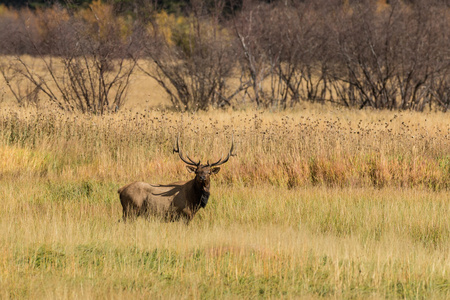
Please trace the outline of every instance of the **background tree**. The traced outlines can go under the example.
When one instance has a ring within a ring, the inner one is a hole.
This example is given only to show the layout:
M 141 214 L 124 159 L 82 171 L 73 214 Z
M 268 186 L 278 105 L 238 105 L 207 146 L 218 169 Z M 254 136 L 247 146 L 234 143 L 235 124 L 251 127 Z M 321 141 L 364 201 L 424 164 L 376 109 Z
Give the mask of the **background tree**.
M 111 6 L 105 6 L 98 2 L 91 5 L 90 9 L 75 13 L 70 13 L 67 9 L 57 6 L 42 10 L 38 19 L 21 19 L 22 33 L 21 37 L 30 45 L 34 54 L 43 66 L 43 71 L 34 67 L 20 55 L 14 55 L 14 59 L 3 64 L 0 69 L 5 80 L 19 103 L 29 98 L 28 95 L 22 96 L 10 82 L 14 79 L 27 82 L 32 88 L 33 93 L 48 99 L 62 109 L 87 113 L 103 114 L 109 111 L 115 111 L 122 106 L 129 83 L 130 77 L 135 67 L 135 62 L 129 59 L 134 41 L 132 34 L 123 31 L 125 27 L 116 19 Z M 41 33 L 45 35 L 45 39 L 37 39 L 33 31 L 36 27 L 41 29 Z M 29 22 L 39 22 L 39 26 L 30 26 Z
M 202 1 L 198 1 L 189 12 L 186 17 L 177 17 L 169 16 L 163 13 L 157 16 L 158 21 L 153 23 L 144 40 L 144 57 L 148 57 L 147 65 L 142 68 L 148 76 L 156 80 L 159 84 L 168 94 L 173 105 L 182 110 L 189 110 L 206 109 L 211 105 L 222 105 L 229 104 L 228 89 L 228 80 L 231 76 L 234 67 L 233 60 L 233 49 L 229 44 L 234 42 L 228 32 L 219 23 L 223 2 L 218 1 L 214 11 L 207 13 Z
M 75 8 L 77 2 L 67 2 L 70 8 L 59 6 L 12 9 L 0 5 L 0 53 L 18 57 L 14 64 L 3 64 L 1 72 L 20 102 L 46 95 L 61 107 L 101 113 L 105 110 L 115 110 L 121 106 L 130 77 L 137 62 L 146 74 L 157 81 L 170 97 L 173 107 L 192 110 L 240 103 L 238 99 L 261 108 L 287 109 L 303 101 L 329 102 L 350 107 L 384 109 L 434 109 L 449 110 L 450 32 L 448 28 L 450 9 L 447 2 L 442 0 L 386 1 L 369 1 L 314 0 L 296 1 L 218 0 L 198 1 L 117 0 L 112 4 L 94 2 L 86 8 Z M 23 53 L 39 57 L 46 67 L 47 75 L 41 76 L 19 59 Z M 56 72 L 54 60 L 62 60 L 65 72 Z M 28 87 L 20 92 L 16 88 L 25 82 Z

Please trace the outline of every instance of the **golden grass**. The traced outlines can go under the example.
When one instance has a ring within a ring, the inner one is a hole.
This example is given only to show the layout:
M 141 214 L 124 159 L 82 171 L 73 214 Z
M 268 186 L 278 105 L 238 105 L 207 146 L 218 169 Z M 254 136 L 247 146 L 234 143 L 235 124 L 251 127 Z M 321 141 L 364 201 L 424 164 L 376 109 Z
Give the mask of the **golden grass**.
M 217 159 L 228 151 L 233 135 L 238 156 L 232 159 L 218 178 L 221 183 L 252 185 L 266 183 L 286 188 L 313 185 L 341 186 L 385 186 L 442 189 L 448 189 L 450 180 L 450 159 L 449 155 L 450 123 L 444 114 L 435 113 L 431 114 L 372 112 L 356 112 L 327 107 L 325 111 L 310 109 L 284 113 L 270 113 L 246 111 L 227 112 L 221 111 L 211 111 L 207 113 L 175 113 L 156 110 L 146 110 L 102 117 L 70 115 L 59 112 L 44 113 L 2 111 L 2 138 L 4 142 L 0 150 L 6 175 L 40 173 L 51 178 L 63 177 L 73 179 L 93 178 L 124 181 L 132 179 L 161 180 L 174 180 L 184 174 L 184 169 L 177 156 L 171 154 L 175 137 L 180 133 L 182 146 L 190 155 L 203 161 Z
M 115 298 L 138 297 L 179 298 L 293 297 L 310 296 L 314 297 L 375 298 L 448 297 L 450 290 L 448 254 L 449 250 L 448 194 L 423 191 L 388 189 L 379 190 L 314 188 L 289 190 L 267 186 L 231 188 L 224 186 L 216 187 L 211 203 L 188 227 L 180 223 L 162 223 L 157 220 L 140 220 L 129 224 L 119 223 L 120 209 L 115 197 L 115 188 L 101 183 L 72 184 L 69 188 L 63 183 L 22 184 L 22 190 L 16 190 L 17 184 L 2 182 L 2 194 L 0 246 L 3 254 L 0 269 L 2 281 L 2 297 L 37 298 Z
M 0 298 L 75 299 L 229 298 L 419 298 L 444 299 L 450 297 L 450 145 L 450 118 L 440 113 L 353 111 L 327 106 L 302 106 L 287 112 L 266 112 L 250 110 L 177 113 L 157 109 L 145 102 L 129 102 L 129 108 L 115 115 L 100 117 L 68 114 L 48 109 L 21 109 L 1 107 L 0 115 Z M 228 151 L 233 135 L 237 153 L 213 179 L 211 201 L 188 225 L 140 219 L 128 224 L 119 223 L 121 210 L 116 188 L 135 180 L 162 183 L 191 178 L 178 156 L 171 152 L 176 133 L 181 133 L 182 148 L 192 156 L 203 161 L 217 159 Z M 141 86 L 140 95 L 150 95 L 150 91 Z

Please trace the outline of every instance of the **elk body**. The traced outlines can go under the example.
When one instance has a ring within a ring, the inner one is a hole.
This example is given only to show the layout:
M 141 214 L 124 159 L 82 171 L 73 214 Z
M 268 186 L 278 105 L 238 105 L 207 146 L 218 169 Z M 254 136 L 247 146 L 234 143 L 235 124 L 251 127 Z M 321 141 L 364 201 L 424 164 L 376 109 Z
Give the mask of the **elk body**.
M 185 159 L 179 148 L 179 139 L 177 138 L 173 152 L 178 153 L 180 158 L 187 166 L 188 171 L 195 173 L 195 178 L 189 181 L 184 181 L 176 182 L 165 185 L 136 182 L 126 185 L 118 190 L 123 210 L 123 221 L 142 215 L 146 216 L 151 215 L 157 216 L 169 221 L 175 221 L 183 218 L 187 223 L 193 218 L 200 208 L 204 208 L 208 201 L 210 193 L 210 176 L 218 173 L 220 169 L 218 166 L 226 163 L 233 154 L 233 141 L 230 150 L 226 158 L 213 163 L 201 164 L 200 161 L 196 162 L 187 155 Z

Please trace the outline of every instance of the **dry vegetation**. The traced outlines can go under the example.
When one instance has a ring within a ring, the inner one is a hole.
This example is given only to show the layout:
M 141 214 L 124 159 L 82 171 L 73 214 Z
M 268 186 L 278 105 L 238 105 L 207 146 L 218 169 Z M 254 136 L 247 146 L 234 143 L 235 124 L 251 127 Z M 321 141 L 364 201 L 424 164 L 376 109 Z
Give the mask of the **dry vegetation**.
M 137 110 L 99 117 L 48 111 L 2 108 L 0 115 L 0 223 L 0 283 L 1 298 L 89 299 L 96 298 L 255 298 L 259 297 L 418 298 L 446 298 L 450 296 L 450 201 L 450 122 L 446 114 L 352 111 L 327 106 L 298 108 L 292 112 L 274 113 L 249 110 L 178 113 L 151 109 L 144 103 Z M 134 180 L 163 183 L 190 177 L 179 158 L 171 152 L 176 132 L 181 132 L 183 146 L 190 155 L 202 159 L 217 159 L 228 150 L 230 136 L 234 135 L 238 156 L 231 159 L 214 179 L 210 204 L 200 212 L 189 226 L 142 219 L 130 224 L 119 223 L 121 209 L 117 194 L 117 187 Z
M 450 69 L 450 38 L 448 28 L 450 13 L 447 1 L 439 0 L 384 0 L 344 1 L 338 0 L 272 1 L 230 1 L 226 0 L 190 1 L 177 14 L 168 14 L 147 2 L 130 0 L 138 7 L 127 15 L 111 2 L 95 1 L 83 8 L 67 7 L 56 5 L 34 10 L 0 7 L 0 54 L 9 55 L 10 59 L 0 62 L 0 77 L 9 83 L 7 87 L 15 96 L 16 101 L 23 104 L 42 98 L 68 111 L 79 111 L 89 114 L 102 114 L 120 110 L 126 97 L 130 77 L 138 70 L 157 82 L 175 110 L 206 110 L 212 107 L 236 107 L 237 95 L 249 105 L 267 109 L 289 109 L 305 102 L 322 103 L 333 103 L 348 107 L 424 111 L 431 110 L 448 111 L 450 107 L 449 73 Z M 22 59 L 25 54 L 34 56 L 43 66 L 42 72 L 35 69 L 34 64 Z
M 64 176 L 68 179 L 128 180 L 132 178 L 165 179 L 176 179 L 185 170 L 175 155 L 171 155 L 174 138 L 181 131 L 184 145 L 190 154 L 203 160 L 216 159 L 226 151 L 232 134 L 236 139 L 239 154 L 218 180 L 227 184 L 255 185 L 261 183 L 268 183 L 276 187 L 291 188 L 314 185 L 349 187 L 407 187 L 436 190 L 449 189 L 450 162 L 449 156 L 450 124 L 445 114 L 434 113 L 426 114 L 379 112 L 369 111 L 351 112 L 337 108 L 310 108 L 288 113 L 266 113 L 259 111 L 212 111 L 208 113 L 178 113 L 146 109 L 140 112 L 132 112 L 101 117 L 65 114 L 58 111 L 39 113 L 24 110 L 12 111 L 6 109 L 2 111 L 2 140 L 8 148 L 3 161 L 3 177 L 30 176 L 30 171 L 51 179 Z M 9 162 L 9 157 L 16 159 L 15 151 L 22 153 L 21 160 Z M 28 160 L 32 160 L 34 170 L 27 170 Z
M 348 1 L 323 5 L 316 1 L 294 1 L 288 6 L 247 1 L 230 25 L 219 18 L 222 7 L 214 13 L 200 1 L 193 1 L 192 11 L 176 18 L 157 12 L 153 38 L 145 34 L 134 19 L 114 14 L 111 6 L 98 3 L 69 17 L 60 5 L 46 9 L 13 11 L 0 6 L 0 24 L 6 24 L 0 35 L 0 52 L 6 55 L 0 62 L 0 251 L 0 298 L 64 299 L 243 298 L 450 298 L 450 128 L 448 88 L 447 8 L 440 2 L 416 1 L 416 5 L 393 1 L 347 7 Z M 121 211 L 117 190 L 121 185 L 137 180 L 162 183 L 191 178 L 178 156 L 171 151 L 178 132 L 185 151 L 198 160 L 216 160 L 228 150 L 233 135 L 238 156 L 231 158 L 213 179 L 210 203 L 186 226 L 182 223 L 165 223 L 155 219 L 120 223 Z M 82 37 L 71 34 L 75 23 L 92 33 Z M 94 82 L 115 82 L 107 94 Z M 111 81 L 128 64 L 131 68 L 121 80 Z M 66 90 L 72 100 L 57 104 Z M 351 111 L 343 106 L 366 108 Z M 173 112 L 185 109 L 198 112 Z

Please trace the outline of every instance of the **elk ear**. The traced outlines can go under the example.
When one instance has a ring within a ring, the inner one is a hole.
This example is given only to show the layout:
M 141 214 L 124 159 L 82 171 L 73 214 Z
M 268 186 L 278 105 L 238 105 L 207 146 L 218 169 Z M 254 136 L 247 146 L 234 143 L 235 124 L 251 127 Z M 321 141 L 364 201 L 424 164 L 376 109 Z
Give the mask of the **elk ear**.
M 195 170 L 197 169 L 192 166 L 186 166 L 186 167 L 189 173 L 190 172 L 191 173 L 197 171 Z
M 211 174 L 216 174 L 220 171 L 220 167 L 216 167 L 211 169 Z

